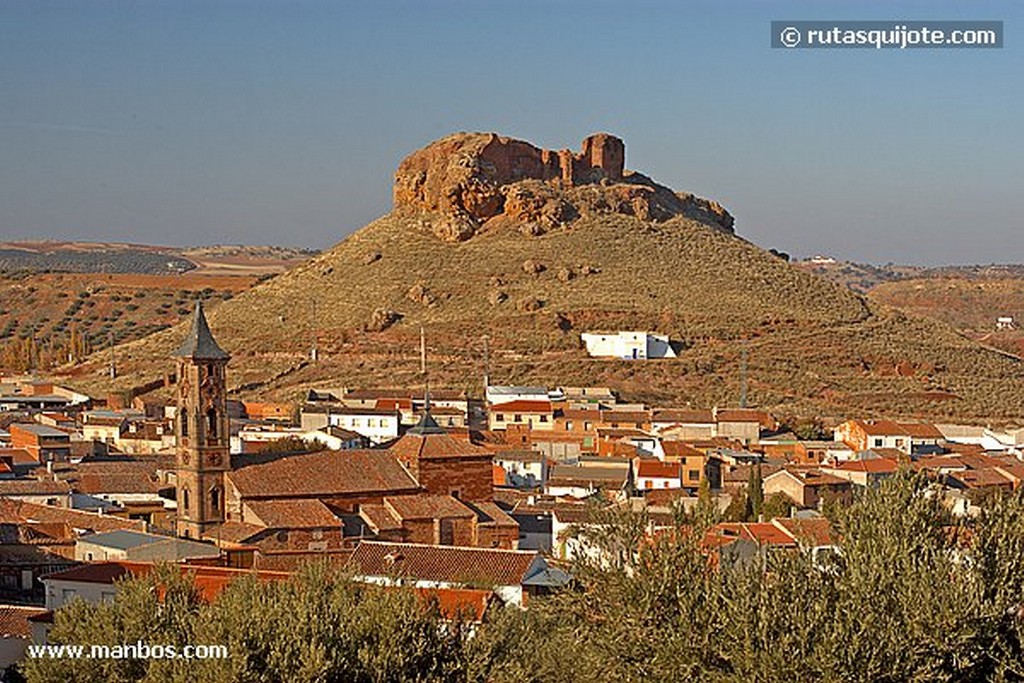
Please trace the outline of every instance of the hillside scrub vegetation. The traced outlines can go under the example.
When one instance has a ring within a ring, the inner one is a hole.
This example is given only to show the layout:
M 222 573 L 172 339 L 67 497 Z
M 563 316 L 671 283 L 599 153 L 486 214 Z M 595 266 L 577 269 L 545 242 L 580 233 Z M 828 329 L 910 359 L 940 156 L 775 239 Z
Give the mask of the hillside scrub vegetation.
M 237 581 L 210 605 L 200 600 L 196 588 L 170 568 L 122 585 L 113 602 L 91 606 L 78 601 L 57 613 L 51 640 L 62 643 L 215 643 L 227 645 L 231 657 L 223 660 L 29 660 L 23 672 L 29 682 L 70 681 L 678 681 L 1024 681 L 1024 611 L 1024 492 L 989 500 L 980 517 L 966 524 L 951 518 L 925 479 L 902 473 L 846 508 L 830 511 L 838 540 L 837 552 L 816 555 L 799 551 L 768 552 L 747 562 L 711 562 L 701 547 L 702 531 L 715 521 L 711 506 L 701 507 L 675 532 L 648 537 L 643 516 L 607 514 L 587 541 L 604 550 L 605 561 L 577 561 L 572 567 L 574 587 L 551 597 L 531 599 L 527 610 L 492 606 L 482 626 L 449 619 L 413 593 L 355 584 L 345 574 L 315 566 L 284 582 Z

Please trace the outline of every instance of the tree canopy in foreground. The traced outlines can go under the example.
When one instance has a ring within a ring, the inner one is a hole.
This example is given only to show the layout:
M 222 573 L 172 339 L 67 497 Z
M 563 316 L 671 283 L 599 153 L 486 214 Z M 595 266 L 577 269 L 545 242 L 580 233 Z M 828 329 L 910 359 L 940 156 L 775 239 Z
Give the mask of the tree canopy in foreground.
M 123 585 L 112 603 L 93 605 L 77 602 L 56 613 L 53 642 L 112 645 L 138 642 L 175 644 L 202 643 L 227 645 L 231 656 L 222 660 L 29 660 L 22 670 L 28 681 L 246 681 L 721 681 L 1024 681 L 1024 492 L 988 500 L 981 517 L 966 523 L 951 519 L 926 480 L 902 473 L 846 508 L 832 511 L 840 552 L 815 559 L 807 552 L 770 552 L 755 561 L 714 566 L 699 545 L 712 514 L 697 514 L 685 531 L 644 539 L 642 520 L 628 517 L 604 520 L 597 543 L 613 552 L 614 562 L 577 561 L 573 589 L 531 602 L 528 610 L 493 607 L 482 626 L 444 618 L 438 608 L 412 593 L 356 584 L 340 573 L 313 566 L 287 582 L 237 581 L 210 605 L 201 601 L 195 588 L 176 571 L 162 571 Z

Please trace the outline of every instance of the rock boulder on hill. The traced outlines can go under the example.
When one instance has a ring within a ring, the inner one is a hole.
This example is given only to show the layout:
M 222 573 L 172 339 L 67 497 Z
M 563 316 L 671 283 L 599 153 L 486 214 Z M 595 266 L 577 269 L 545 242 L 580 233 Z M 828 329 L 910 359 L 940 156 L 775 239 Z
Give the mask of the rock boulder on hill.
M 393 194 L 396 213 L 411 215 L 427 212 L 434 217 L 427 223 L 434 234 L 445 241 L 460 242 L 507 220 L 519 224 L 522 234 L 538 235 L 578 219 L 603 214 L 625 214 L 647 221 L 659 222 L 683 215 L 732 233 L 733 217 L 716 202 L 673 191 L 636 172 L 624 170 L 625 146 L 621 139 L 602 132 L 585 138 L 580 152 L 543 150 L 529 143 L 491 133 L 458 133 L 437 141 L 405 158 L 396 172 Z

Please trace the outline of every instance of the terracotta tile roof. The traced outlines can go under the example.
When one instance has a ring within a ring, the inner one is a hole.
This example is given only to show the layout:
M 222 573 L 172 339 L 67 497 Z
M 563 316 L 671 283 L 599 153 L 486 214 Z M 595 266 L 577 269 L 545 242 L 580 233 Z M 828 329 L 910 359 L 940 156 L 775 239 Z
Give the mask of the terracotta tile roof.
M 368 504 L 359 506 L 359 515 L 370 527 L 376 533 L 399 530 L 403 527 L 401 521 L 392 514 L 388 508 L 381 504 Z
M 835 543 L 835 536 L 829 520 L 825 518 L 804 519 L 788 518 L 776 518 L 771 523 L 780 526 L 795 539 L 806 545 L 815 546 L 831 545 Z
M 0 479 L 0 496 L 52 495 L 66 495 L 71 492 L 71 488 L 67 483 L 62 481 L 27 479 Z
M 71 482 L 76 491 L 92 494 L 131 493 L 155 493 L 162 488 L 157 479 L 158 462 L 151 460 L 100 461 L 79 463 L 71 473 L 64 476 Z
M 324 503 L 318 500 L 306 499 L 297 500 L 261 500 L 247 501 L 244 505 L 255 517 L 254 522 L 269 528 L 278 529 L 332 528 L 341 526 L 341 522 Z
M 703 452 L 698 450 L 691 445 L 685 442 L 676 440 L 661 440 L 661 446 L 666 457 L 705 457 Z
M 969 470 L 949 473 L 947 476 L 962 483 L 966 488 L 1009 487 L 1013 485 L 1013 480 L 996 469 L 981 469 L 977 470 Z
M 679 463 L 663 462 L 656 459 L 642 459 L 637 461 L 636 472 L 636 477 L 655 478 L 680 479 L 681 475 L 681 467 Z
M 492 450 L 453 437 L 446 433 L 431 433 L 422 435 L 412 434 L 405 434 L 387 450 L 404 462 L 425 459 L 464 458 L 469 457 L 490 458 L 494 455 Z
M 672 409 L 659 409 L 654 411 L 653 417 L 653 421 L 662 422 L 668 422 L 680 424 L 702 424 L 713 425 L 715 421 L 712 411 L 708 410 Z
M 236 569 L 199 565 L 177 564 L 176 566 L 183 575 L 191 575 L 200 594 L 207 601 L 214 599 L 233 580 L 246 576 L 253 576 L 262 581 L 277 581 L 289 578 L 290 573 Z M 150 573 L 156 565 L 150 563 L 119 561 L 109 561 L 87 564 L 67 570 L 52 573 L 44 577 L 44 580 L 56 580 L 113 585 L 118 579 L 128 576 L 142 577 Z
M 460 547 L 362 541 L 353 553 L 350 563 L 356 573 L 363 576 L 403 576 L 413 579 L 461 584 L 492 586 L 520 586 L 532 575 L 542 570 L 545 565 L 538 552 Z
M 797 478 L 806 486 L 810 487 L 825 486 L 849 486 L 850 482 L 848 480 L 829 474 L 818 469 L 806 469 L 791 467 L 787 467 L 784 471 Z
M 0 521 L 16 524 L 23 524 L 32 522 L 41 523 L 66 524 L 76 530 L 99 533 L 121 529 L 145 531 L 145 522 L 140 520 L 132 520 L 110 515 L 104 515 L 37 504 L 0 497 Z
M 15 466 L 24 465 L 35 465 L 40 464 L 39 459 L 31 455 L 28 450 L 20 448 L 0 448 L 0 460 L 10 460 Z
M 897 461 L 889 458 L 872 458 L 863 460 L 854 460 L 842 462 L 827 468 L 826 469 L 850 472 L 860 472 L 876 474 L 895 473 L 899 468 Z
M 435 519 L 446 517 L 470 518 L 474 516 L 473 511 L 452 496 L 446 495 L 417 494 L 402 496 L 390 496 L 383 499 L 384 507 L 400 520 L 412 520 Z
M 467 505 L 476 511 L 479 524 L 493 524 L 497 526 L 514 526 L 518 527 L 516 520 L 505 512 L 502 508 L 495 503 L 491 502 L 466 503 Z
M 520 413 L 543 414 L 551 414 L 554 409 L 551 401 L 518 400 L 492 405 L 489 410 L 493 413 Z
M 1024 482 L 1024 463 L 1016 462 L 1018 463 L 1012 463 L 1002 464 L 996 467 L 997 471 L 1011 479 L 1018 485 L 1022 482 Z
M 32 632 L 30 619 L 41 615 L 47 612 L 46 608 L 12 605 L 0 605 L 0 638 L 31 638 Z
M 705 539 L 705 544 L 717 547 L 726 544 L 734 539 L 743 539 L 755 542 L 762 545 L 768 545 L 784 547 L 796 547 L 796 540 L 784 529 L 769 522 L 757 523 L 740 523 L 724 522 L 715 525 L 708 530 Z
M 218 543 L 241 544 L 251 539 L 258 534 L 266 531 L 266 527 L 254 524 L 240 522 L 232 520 L 228 520 L 216 526 L 205 534 L 204 538 Z
M 258 571 L 289 572 L 294 572 L 311 563 L 320 564 L 326 563 L 332 566 L 343 567 L 347 565 L 353 551 L 348 549 L 325 551 L 291 551 L 261 552 L 256 555 L 255 566 Z
M 741 464 L 732 469 L 723 467 L 722 476 L 724 483 L 739 483 L 746 484 L 750 478 L 753 465 Z M 783 469 L 781 465 L 769 463 L 761 463 L 761 473 L 763 478 L 775 473 Z
M 494 598 L 494 592 L 490 590 L 459 588 L 414 588 L 415 593 L 427 604 L 436 604 L 442 616 L 448 619 L 466 619 L 475 623 L 481 623 L 488 606 Z
M 639 424 L 651 422 L 651 414 L 646 411 L 607 410 L 599 412 L 601 424 Z
M 716 418 L 717 422 L 756 422 L 763 426 L 770 426 L 773 422 L 771 416 L 763 411 L 748 409 L 725 409 L 717 411 Z
M 933 424 L 919 423 L 902 423 L 890 420 L 855 420 L 854 422 L 869 436 L 907 436 L 919 439 L 944 439 L 943 435 Z
M 412 400 L 407 398 L 388 398 L 384 399 L 377 399 L 375 405 L 376 410 L 383 410 L 391 412 L 398 411 L 404 411 L 411 412 L 413 407 Z
M 350 450 L 341 452 L 327 451 L 283 457 L 269 462 L 248 465 L 227 473 L 227 477 L 244 498 L 328 497 L 338 495 L 417 490 L 418 486 L 411 476 L 390 452 L 377 450 Z

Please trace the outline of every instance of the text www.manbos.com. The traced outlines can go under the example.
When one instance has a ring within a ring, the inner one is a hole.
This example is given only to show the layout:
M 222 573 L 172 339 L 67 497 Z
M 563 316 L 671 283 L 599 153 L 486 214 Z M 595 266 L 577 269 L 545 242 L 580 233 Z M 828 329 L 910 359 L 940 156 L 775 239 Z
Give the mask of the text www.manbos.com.
M 771 26 L 771 44 L 773 48 L 862 48 L 885 49 L 936 48 L 1001 48 L 1003 44 L 1003 21 L 997 21 L 825 21 L 772 21 Z
M 226 659 L 229 655 L 227 645 L 185 645 L 181 646 L 143 643 L 143 641 L 131 644 L 109 645 L 90 645 L 58 644 L 30 645 L 27 650 L 29 658 L 68 659 L 114 659 L 118 660 L 133 659 Z

